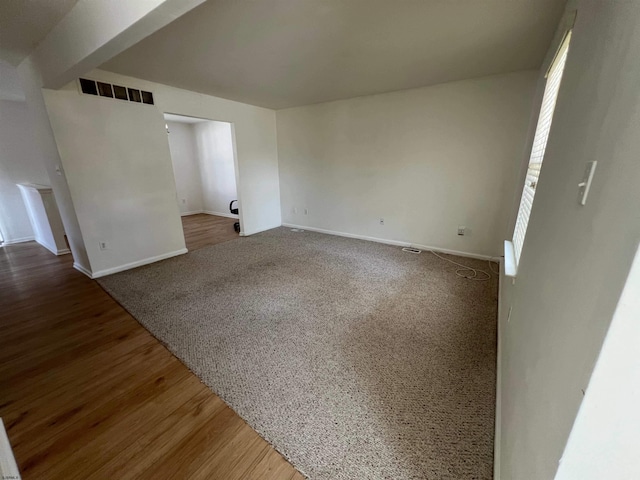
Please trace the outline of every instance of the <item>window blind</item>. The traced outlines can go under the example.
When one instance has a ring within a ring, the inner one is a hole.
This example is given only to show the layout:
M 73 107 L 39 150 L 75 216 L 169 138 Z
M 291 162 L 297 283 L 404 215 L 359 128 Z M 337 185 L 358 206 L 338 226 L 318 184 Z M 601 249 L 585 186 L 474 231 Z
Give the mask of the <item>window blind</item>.
M 569 31 L 556 55 L 548 74 L 542 104 L 537 124 L 531 153 L 516 222 L 513 239 L 516 262 L 519 262 L 533 203 L 553 118 L 554 111 L 566 61 L 571 33 Z

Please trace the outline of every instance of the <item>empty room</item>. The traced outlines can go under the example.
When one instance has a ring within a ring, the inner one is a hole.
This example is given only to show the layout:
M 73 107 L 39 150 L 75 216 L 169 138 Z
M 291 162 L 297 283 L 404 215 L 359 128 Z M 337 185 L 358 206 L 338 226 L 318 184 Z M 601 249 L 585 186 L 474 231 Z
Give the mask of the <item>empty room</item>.
M 640 135 L 640 3 L 630 0 L 7 0 L 0 4 L 0 472 L 3 479 L 409 480 L 414 479 L 582 480 L 639 478 L 640 326 Z
M 235 238 L 239 232 L 239 211 L 238 206 L 233 131 L 230 123 L 169 114 L 164 114 L 166 131 L 168 136 L 178 203 L 182 220 L 186 246 L 190 250 Z

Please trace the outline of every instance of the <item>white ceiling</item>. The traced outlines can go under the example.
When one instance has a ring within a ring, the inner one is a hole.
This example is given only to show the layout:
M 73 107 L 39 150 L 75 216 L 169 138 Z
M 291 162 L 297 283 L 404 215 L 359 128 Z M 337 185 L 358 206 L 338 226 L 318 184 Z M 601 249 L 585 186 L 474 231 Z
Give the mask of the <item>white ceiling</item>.
M 0 59 L 16 66 L 40 43 L 57 23 L 71 10 L 78 0 L 0 0 Z
M 276 109 L 436 84 L 451 81 L 540 67 L 564 8 L 565 0 L 209 0 L 103 65 L 103 69 L 212 95 Z

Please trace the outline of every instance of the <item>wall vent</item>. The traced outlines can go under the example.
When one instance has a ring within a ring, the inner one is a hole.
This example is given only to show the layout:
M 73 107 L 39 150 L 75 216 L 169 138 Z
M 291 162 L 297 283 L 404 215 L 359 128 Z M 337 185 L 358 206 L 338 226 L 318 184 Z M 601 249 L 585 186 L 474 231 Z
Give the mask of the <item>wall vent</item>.
M 154 100 L 152 92 L 116 85 L 84 78 L 80 78 L 79 83 L 80 91 L 84 94 L 99 96 L 121 100 L 154 105 Z

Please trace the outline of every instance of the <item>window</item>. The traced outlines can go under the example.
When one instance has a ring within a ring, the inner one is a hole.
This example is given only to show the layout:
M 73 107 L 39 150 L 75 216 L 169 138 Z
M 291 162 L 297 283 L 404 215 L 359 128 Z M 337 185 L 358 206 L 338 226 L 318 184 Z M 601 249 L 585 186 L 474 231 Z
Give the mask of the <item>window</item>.
M 542 103 L 535 134 L 526 177 L 515 227 L 513 239 L 513 246 L 516 264 L 519 263 L 537 185 L 543 161 L 559 90 L 566 61 L 571 34 L 568 32 L 560 47 L 548 72 Z

